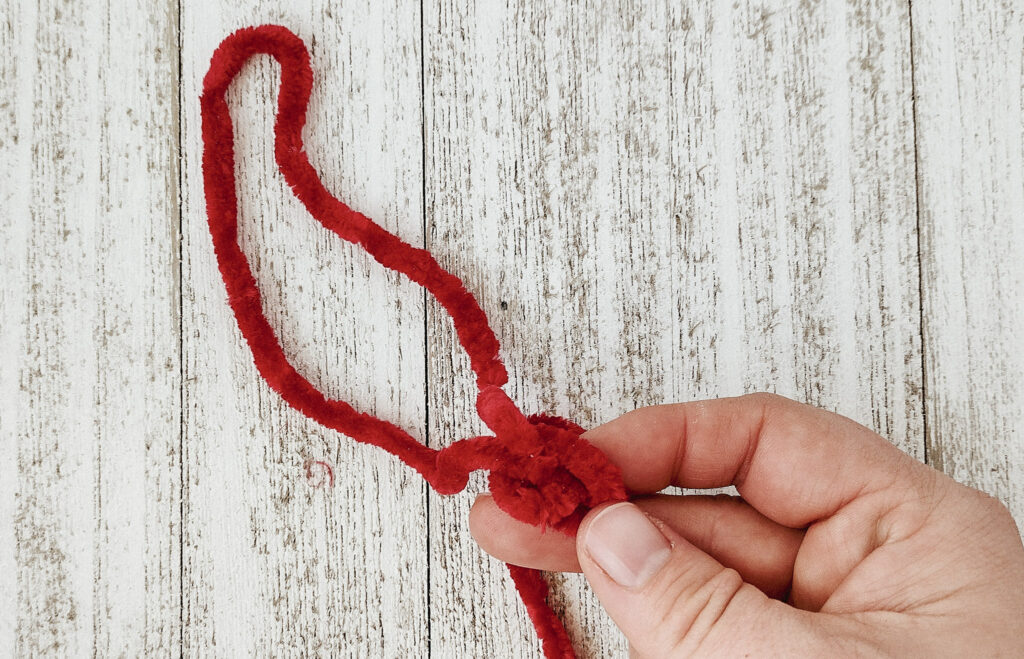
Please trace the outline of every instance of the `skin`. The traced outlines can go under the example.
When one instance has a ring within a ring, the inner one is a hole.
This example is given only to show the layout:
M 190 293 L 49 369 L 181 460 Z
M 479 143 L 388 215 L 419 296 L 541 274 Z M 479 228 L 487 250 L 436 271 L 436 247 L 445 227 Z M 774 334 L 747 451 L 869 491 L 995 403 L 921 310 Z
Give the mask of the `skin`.
M 618 585 L 593 559 L 587 549 L 591 524 L 604 507 L 590 511 L 576 539 L 516 522 L 497 508 L 490 496 L 480 495 L 470 514 L 470 529 L 482 549 L 505 562 L 552 571 L 582 571 L 602 604 L 630 642 L 632 656 L 895 656 L 1024 656 L 1024 548 L 1012 515 L 997 500 L 960 484 L 904 454 L 874 432 L 846 418 L 774 395 L 757 394 L 735 398 L 649 407 L 632 412 L 583 435 L 620 467 L 634 504 L 647 514 L 672 547 L 668 560 L 644 583 L 631 589 Z M 670 485 L 699 489 L 734 485 L 741 496 L 671 496 L 654 494 Z

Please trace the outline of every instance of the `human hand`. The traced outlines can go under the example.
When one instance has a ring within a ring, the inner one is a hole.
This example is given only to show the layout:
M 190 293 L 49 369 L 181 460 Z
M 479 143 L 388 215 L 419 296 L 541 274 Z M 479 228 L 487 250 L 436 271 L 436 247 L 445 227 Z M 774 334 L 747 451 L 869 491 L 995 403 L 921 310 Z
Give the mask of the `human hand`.
M 586 516 L 576 539 L 517 522 L 500 511 L 488 495 L 480 495 L 470 514 L 470 531 L 484 550 L 505 562 L 551 571 L 582 571 L 607 611 L 626 636 L 635 656 L 1024 656 L 1024 547 L 1014 521 L 1004 505 L 914 460 L 871 431 L 846 418 L 773 395 L 759 395 L 643 408 L 584 434 L 620 468 L 633 502 L 597 507 Z M 742 497 L 653 495 L 670 484 L 690 488 L 714 488 L 734 484 Z

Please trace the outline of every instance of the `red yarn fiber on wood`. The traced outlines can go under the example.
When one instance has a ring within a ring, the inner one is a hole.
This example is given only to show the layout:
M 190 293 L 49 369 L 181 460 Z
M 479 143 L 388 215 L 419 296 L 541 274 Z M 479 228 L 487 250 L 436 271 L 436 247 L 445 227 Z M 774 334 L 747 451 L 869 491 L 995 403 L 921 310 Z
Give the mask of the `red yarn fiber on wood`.
M 429 252 L 411 246 L 329 194 L 305 155 L 302 134 L 313 77 L 306 46 L 297 36 L 284 27 L 269 25 L 239 30 L 227 37 L 213 54 L 201 97 L 203 152 L 202 166 L 210 233 L 230 304 L 260 374 L 288 404 L 316 421 L 358 441 L 380 446 L 414 468 L 442 495 L 463 491 L 473 470 L 489 470 L 489 484 L 496 503 L 514 519 L 574 535 L 586 511 L 600 503 L 626 499 L 621 473 L 599 450 L 581 437 L 583 429 L 568 420 L 544 415 L 525 416 L 501 388 L 509 380 L 499 354 L 499 344 L 478 302 L 457 277 L 441 268 Z M 272 56 L 282 68 L 275 127 L 275 159 L 290 188 L 314 218 L 344 240 L 359 245 L 383 266 L 401 273 L 428 290 L 452 317 L 460 344 L 469 356 L 478 384 L 477 413 L 494 435 L 462 439 L 441 450 L 431 449 L 394 424 L 354 409 L 346 402 L 328 398 L 292 367 L 263 311 L 261 297 L 249 262 L 239 246 L 233 128 L 225 92 L 250 57 L 263 54 Z M 546 600 L 549 588 L 539 571 L 511 565 L 507 567 L 549 658 L 574 657 L 567 634 Z

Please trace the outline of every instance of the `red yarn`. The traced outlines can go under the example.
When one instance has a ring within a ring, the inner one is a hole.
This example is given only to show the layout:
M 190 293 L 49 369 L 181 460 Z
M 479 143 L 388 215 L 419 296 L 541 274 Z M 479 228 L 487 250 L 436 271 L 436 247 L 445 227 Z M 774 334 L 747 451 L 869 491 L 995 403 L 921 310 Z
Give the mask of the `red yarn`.
M 602 502 L 626 499 L 620 471 L 596 448 L 580 436 L 584 429 L 562 418 L 539 415 L 526 417 L 501 388 L 508 381 L 507 372 L 498 355 L 499 344 L 480 306 L 458 278 L 440 267 L 428 251 L 412 247 L 327 192 L 303 151 L 302 130 L 313 80 L 308 53 L 302 40 L 284 27 L 270 25 L 240 29 L 225 39 L 213 54 L 201 97 L 204 183 L 210 232 L 231 308 L 261 375 L 291 406 L 318 422 L 356 440 L 382 447 L 416 469 L 441 495 L 463 491 L 472 470 L 488 469 L 490 489 L 498 506 L 514 518 L 543 528 L 552 527 L 573 536 L 586 510 Z M 478 386 L 477 413 L 495 435 L 460 440 L 439 451 L 425 446 L 396 425 L 356 410 L 344 401 L 329 399 L 293 368 L 263 312 L 261 298 L 249 263 L 237 243 L 237 202 L 234 171 L 233 128 L 225 93 L 250 56 L 269 54 L 281 65 L 281 82 L 275 126 L 275 159 L 288 184 L 313 217 L 344 240 L 361 246 L 378 262 L 426 288 L 451 315 L 461 345 L 469 355 Z M 548 657 L 573 657 L 574 653 L 563 626 L 546 602 L 548 588 L 539 571 L 509 565 L 509 570 Z

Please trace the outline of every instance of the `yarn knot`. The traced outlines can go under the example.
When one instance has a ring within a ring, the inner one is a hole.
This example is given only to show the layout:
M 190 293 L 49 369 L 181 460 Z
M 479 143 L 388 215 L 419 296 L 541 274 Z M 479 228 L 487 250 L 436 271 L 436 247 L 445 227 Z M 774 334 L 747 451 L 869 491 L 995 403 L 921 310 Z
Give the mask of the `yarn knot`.
M 478 469 L 488 469 L 490 490 L 498 506 L 515 519 L 544 528 L 551 527 L 574 536 L 583 517 L 590 508 L 608 501 L 626 500 L 626 494 L 620 470 L 608 460 L 602 452 L 582 437 L 583 428 L 561 417 L 542 415 L 524 416 L 503 390 L 493 385 L 482 389 L 477 400 L 477 409 L 481 418 L 494 433 L 494 437 L 478 437 L 457 442 L 438 453 L 437 469 L 443 483 L 434 483 L 439 490 L 458 491 L 465 487 L 469 472 Z

